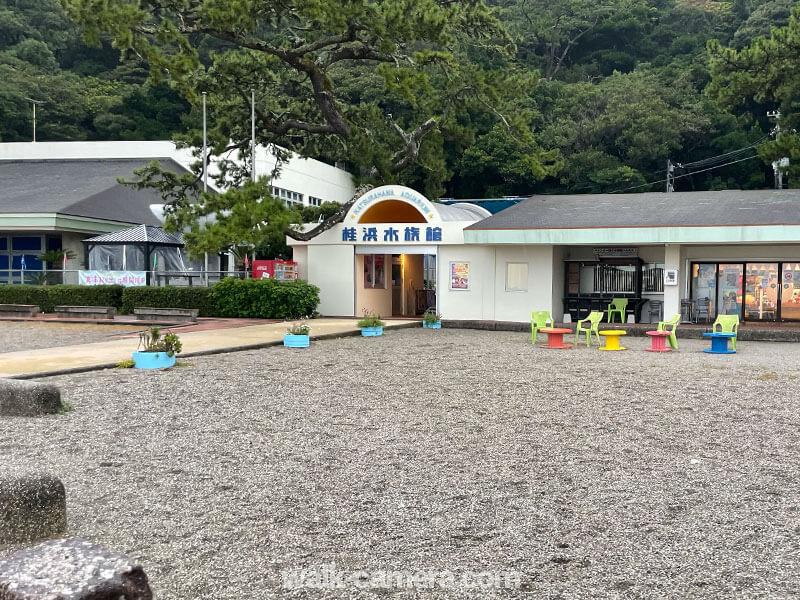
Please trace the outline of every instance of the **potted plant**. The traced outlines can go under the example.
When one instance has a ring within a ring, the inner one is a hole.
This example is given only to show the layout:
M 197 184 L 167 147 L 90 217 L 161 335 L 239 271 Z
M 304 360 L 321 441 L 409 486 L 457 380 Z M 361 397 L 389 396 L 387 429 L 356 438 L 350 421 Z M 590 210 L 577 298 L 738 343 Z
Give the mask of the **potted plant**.
M 133 352 L 133 358 L 136 368 L 143 369 L 152 369 L 170 367 L 174 365 L 176 360 L 175 355 L 181 352 L 182 346 L 178 336 L 171 331 L 162 337 L 160 329 L 156 326 L 139 334 L 139 351 Z
M 309 346 L 309 336 L 311 328 L 306 322 L 302 322 L 298 323 L 293 323 L 287 330 L 287 334 L 284 335 L 284 346 L 295 348 L 303 348 Z
M 423 328 L 432 328 L 437 329 L 441 328 L 441 320 L 442 316 L 436 313 L 435 309 L 429 308 L 423 313 Z
M 385 323 L 381 320 L 381 316 L 377 313 L 370 313 L 365 308 L 363 318 L 358 321 L 357 326 L 361 328 L 362 336 L 366 337 L 373 336 L 378 336 L 382 335 Z

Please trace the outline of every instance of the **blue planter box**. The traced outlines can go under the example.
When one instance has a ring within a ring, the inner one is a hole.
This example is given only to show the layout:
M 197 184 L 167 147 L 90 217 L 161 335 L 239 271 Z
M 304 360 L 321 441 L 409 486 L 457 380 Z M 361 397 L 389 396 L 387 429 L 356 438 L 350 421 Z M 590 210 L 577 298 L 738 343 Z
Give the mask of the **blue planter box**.
M 310 342 L 309 339 L 309 335 L 302 335 L 284 334 L 284 346 L 288 347 L 297 348 L 302 348 L 309 347 Z
M 176 355 L 169 356 L 166 352 L 133 352 L 133 359 L 135 364 L 135 368 L 142 369 L 154 369 L 171 367 L 175 365 L 176 359 Z
M 439 320 L 433 323 L 430 323 L 423 321 L 423 327 L 426 328 L 440 329 L 441 327 L 441 320 Z
M 361 327 L 362 336 L 366 337 L 375 336 L 379 336 L 383 334 L 383 326 L 376 327 Z

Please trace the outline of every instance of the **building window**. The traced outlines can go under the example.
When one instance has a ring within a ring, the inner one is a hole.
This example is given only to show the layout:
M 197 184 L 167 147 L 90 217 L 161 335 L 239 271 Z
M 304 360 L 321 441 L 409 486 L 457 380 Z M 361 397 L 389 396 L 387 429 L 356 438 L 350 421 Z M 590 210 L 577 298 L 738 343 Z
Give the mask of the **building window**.
M 364 255 L 364 287 L 368 289 L 385 289 L 385 255 L 380 254 L 374 255 Z
M 286 206 L 298 205 L 298 204 L 302 205 L 303 201 L 303 195 L 297 192 L 273 186 L 270 189 L 272 195 L 282 200 Z
M 664 264 L 660 263 L 649 263 L 642 266 L 643 279 L 642 288 L 642 293 L 663 293 L 664 289 Z
M 528 291 L 528 263 L 506 263 L 506 270 L 505 281 L 506 291 Z
M 308 196 L 308 202 L 309 206 L 313 206 L 318 207 L 323 203 L 323 199 L 312 196 Z

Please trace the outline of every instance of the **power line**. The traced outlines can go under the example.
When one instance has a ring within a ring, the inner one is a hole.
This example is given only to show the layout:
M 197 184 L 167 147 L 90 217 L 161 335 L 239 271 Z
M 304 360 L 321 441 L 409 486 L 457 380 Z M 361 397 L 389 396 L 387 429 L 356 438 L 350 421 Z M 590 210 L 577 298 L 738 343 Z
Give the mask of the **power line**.
M 769 138 L 769 136 L 765 136 L 760 139 L 745 147 L 712 157 L 689 163 L 682 164 L 678 163 L 674 163 L 679 167 L 687 169 L 691 168 L 700 167 L 723 161 L 738 154 L 740 154 L 757 146 Z
M 676 176 L 671 177 L 672 180 L 691 176 L 692 175 L 727 166 L 758 157 L 758 155 L 752 155 L 754 156 L 747 157 L 719 165 L 712 166 L 704 169 Z M 669 181 L 666 178 L 664 179 L 630 187 L 614 190 L 608 193 L 614 193 L 626 191 L 639 188 L 646 187 Z

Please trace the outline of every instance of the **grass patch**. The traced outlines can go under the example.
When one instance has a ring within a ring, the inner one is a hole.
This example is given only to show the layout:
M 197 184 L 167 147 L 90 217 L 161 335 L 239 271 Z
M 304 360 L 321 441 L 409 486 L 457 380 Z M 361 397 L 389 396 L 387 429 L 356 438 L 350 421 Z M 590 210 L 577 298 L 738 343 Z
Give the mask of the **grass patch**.
M 56 414 L 65 414 L 73 411 L 75 409 L 74 408 L 69 402 L 63 401 L 60 408 L 59 409 Z
M 135 365 L 135 363 L 133 359 L 125 359 L 127 360 L 123 360 L 116 363 L 116 368 L 125 369 L 129 368 L 133 368 Z
M 770 380 L 774 380 L 778 379 L 778 375 L 776 373 L 770 372 L 760 374 L 757 378 L 757 380 L 764 381 Z
M 188 361 L 176 360 L 174 367 L 191 367 L 196 366 L 196 363 L 190 362 Z

